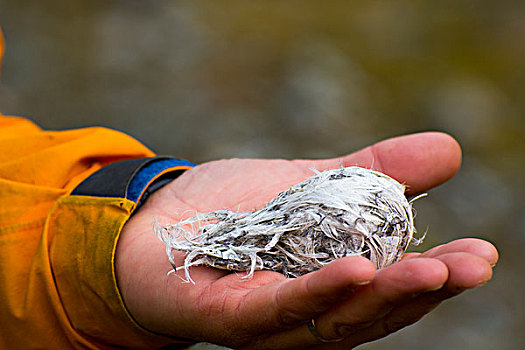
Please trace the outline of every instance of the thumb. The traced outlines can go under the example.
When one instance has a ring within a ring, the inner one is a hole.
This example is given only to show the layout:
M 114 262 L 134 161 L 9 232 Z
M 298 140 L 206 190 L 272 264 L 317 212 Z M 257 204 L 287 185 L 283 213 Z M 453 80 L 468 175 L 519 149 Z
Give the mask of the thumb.
M 360 166 L 374 169 L 387 174 L 408 187 L 407 192 L 413 194 L 423 192 L 448 180 L 459 170 L 461 163 L 461 149 L 457 141 L 449 135 L 441 132 L 425 132 L 387 139 L 348 155 L 331 159 L 317 160 L 299 160 L 295 161 L 306 168 L 313 167 L 321 171 L 345 166 Z

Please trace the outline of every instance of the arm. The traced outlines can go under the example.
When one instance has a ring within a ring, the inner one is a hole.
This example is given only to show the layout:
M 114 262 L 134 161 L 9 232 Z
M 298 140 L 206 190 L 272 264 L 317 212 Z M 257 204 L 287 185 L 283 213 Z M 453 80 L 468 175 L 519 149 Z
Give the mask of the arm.
M 316 161 L 254 160 L 223 160 L 197 166 L 154 194 L 125 226 L 117 245 L 116 270 L 119 287 L 129 311 L 142 326 L 154 332 L 195 341 L 206 341 L 238 348 L 282 348 L 326 347 L 308 331 L 307 323 L 315 317 L 317 331 L 326 339 L 345 338 L 337 343 L 329 344 L 328 348 L 347 348 L 382 337 L 418 320 L 444 300 L 488 281 L 498 257 L 492 244 L 479 240 L 459 240 L 430 250 L 423 254 L 410 254 L 402 261 L 377 272 L 368 260 L 358 257 L 343 258 L 319 270 L 296 279 L 287 279 L 277 273 L 266 271 L 256 272 L 254 278 L 247 281 L 227 272 L 206 267 L 192 268 L 192 276 L 197 285 L 187 284 L 175 276 L 166 274 L 171 270 L 163 245 L 151 231 L 151 219 L 156 216 L 163 216 L 174 222 L 194 211 L 206 212 L 218 209 L 249 210 L 260 207 L 280 191 L 310 176 L 310 166 L 322 170 L 347 165 L 371 166 L 407 184 L 411 195 L 424 191 L 449 179 L 459 168 L 461 156 L 458 144 L 445 134 L 426 133 L 387 140 L 342 158 Z M 179 265 L 184 257 L 182 253 L 177 257 Z
M 130 176 L 117 179 L 115 171 L 103 182 L 111 192 L 100 193 L 103 186 L 95 186 L 97 192 L 85 187 L 92 181 L 85 180 L 91 175 L 105 173 L 112 169 L 112 164 L 127 164 L 129 159 L 138 159 L 139 165 L 155 154 L 127 134 L 104 128 L 90 128 L 62 131 L 44 131 L 26 119 L 0 116 L 0 223 L 0 348 L 26 349 L 46 347 L 57 349 L 111 347 L 150 346 L 158 343 L 158 335 L 152 334 L 136 324 L 123 305 L 114 280 L 113 259 L 116 242 L 121 229 L 130 216 L 142 194 L 140 190 L 127 196 L 125 192 Z M 157 169 L 150 179 L 154 180 L 156 175 L 162 175 L 162 169 Z M 149 186 L 147 178 L 142 187 Z

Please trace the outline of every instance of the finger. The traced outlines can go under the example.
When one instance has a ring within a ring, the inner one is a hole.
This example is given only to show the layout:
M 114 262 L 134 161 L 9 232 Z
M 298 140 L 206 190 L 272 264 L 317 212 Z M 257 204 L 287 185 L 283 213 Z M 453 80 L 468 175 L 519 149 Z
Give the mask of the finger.
M 453 294 L 456 291 L 464 291 L 462 290 L 473 288 L 486 283 L 492 278 L 492 268 L 490 264 L 486 259 L 470 253 L 462 252 L 453 252 L 451 253 L 441 254 L 435 257 L 446 264 L 449 271 L 449 278 L 444 288 L 444 290 Z
M 316 317 L 316 329 L 324 339 L 335 339 L 358 333 L 362 329 L 366 328 L 380 319 L 397 305 L 413 298 L 417 294 L 441 288 L 446 281 L 448 276 L 446 266 L 437 259 L 418 259 L 403 261 L 379 271 L 372 283 L 358 288 L 347 300 L 338 304 L 322 315 Z M 320 344 L 319 340 L 312 335 L 304 322 L 302 326 L 268 337 L 262 345 L 262 348 L 293 348 L 299 344 Z M 328 348 L 348 348 L 347 342 L 353 341 L 349 338 L 341 343 L 330 343 Z
M 460 167 L 461 161 L 461 150 L 459 144 L 449 135 L 438 132 L 426 132 L 392 138 L 385 140 L 346 156 L 332 159 L 311 161 L 300 161 L 307 168 L 314 167 L 320 171 L 346 166 L 355 166 L 370 167 L 379 171 L 386 173 L 400 182 L 408 185 L 407 194 L 413 194 L 425 191 L 444 182 L 452 177 Z
M 420 255 L 424 257 L 437 257 L 444 254 L 458 252 L 470 253 L 486 260 L 491 266 L 495 266 L 499 257 L 497 249 L 490 243 L 484 240 L 473 238 L 466 238 L 457 240 L 435 247 Z
M 487 282 L 492 277 L 492 270 L 489 263 L 485 259 L 470 253 L 457 252 L 440 255 L 439 259 L 447 266 L 449 277 L 446 284 L 439 290 L 422 294 L 409 301 L 394 308 L 389 313 L 366 329 L 363 329 L 349 340 L 349 345 L 353 346 L 376 339 L 382 338 L 396 331 L 417 321 L 436 307 L 443 301 L 462 292 L 467 289 L 474 288 Z
M 411 252 L 403 254 L 400 260 L 405 260 L 414 258 L 422 256 L 421 255 L 421 253 Z
M 279 331 L 299 325 L 305 324 L 315 315 L 328 309 L 349 295 L 357 286 L 369 283 L 375 276 L 375 266 L 367 259 L 362 257 L 354 256 L 340 259 L 333 262 L 319 270 L 297 278 L 267 284 L 250 292 L 243 300 L 238 309 L 238 317 L 245 328 L 268 332 Z
M 442 288 L 448 277 L 447 267 L 440 260 L 422 258 L 398 262 L 380 271 L 372 283 L 356 291 L 351 298 L 339 306 L 337 310 L 318 318 L 319 332 L 329 338 L 335 338 L 352 334 L 369 325 L 382 317 L 398 304 L 402 303 L 418 294 Z

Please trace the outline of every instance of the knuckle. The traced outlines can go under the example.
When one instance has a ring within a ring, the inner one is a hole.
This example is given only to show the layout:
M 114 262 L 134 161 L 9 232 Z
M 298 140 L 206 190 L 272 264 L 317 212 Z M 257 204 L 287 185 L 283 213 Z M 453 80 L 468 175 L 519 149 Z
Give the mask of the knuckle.
M 280 327 L 289 327 L 301 322 L 303 322 L 303 318 L 290 304 L 288 300 L 283 296 L 282 290 L 283 289 L 279 288 L 274 295 L 275 315 L 275 320 L 276 324 Z
M 354 334 L 363 329 L 370 327 L 375 321 L 369 320 L 364 320 L 357 322 L 352 322 L 338 323 L 334 325 L 334 335 L 337 337 L 346 337 L 350 335 Z
M 291 310 L 287 308 L 281 308 L 275 315 L 276 319 L 276 323 L 281 327 L 290 327 L 300 322 L 302 322 L 301 317 L 293 310 Z

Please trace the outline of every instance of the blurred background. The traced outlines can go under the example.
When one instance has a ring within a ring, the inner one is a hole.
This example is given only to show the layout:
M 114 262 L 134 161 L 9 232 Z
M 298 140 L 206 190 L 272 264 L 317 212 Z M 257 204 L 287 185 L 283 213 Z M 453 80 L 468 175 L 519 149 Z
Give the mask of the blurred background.
M 104 125 L 130 133 L 161 154 L 172 154 L 197 162 L 230 157 L 259 157 L 310 158 L 341 155 L 388 137 L 417 131 L 440 130 L 454 135 L 463 146 L 465 163 L 455 179 L 431 191 L 429 197 L 416 201 L 419 231 L 429 228 L 426 241 L 418 250 L 460 237 L 481 237 L 494 242 L 502 255 L 492 283 L 447 302 L 418 323 L 378 342 L 362 345 L 359 349 L 525 349 L 525 278 L 522 266 L 525 246 L 525 2 L 509 0 L 491 1 L 331 1 L 200 1 L 0 0 L 0 22 L 7 45 L 0 86 L 0 112 L 30 117 L 46 129 L 64 129 L 92 125 Z

